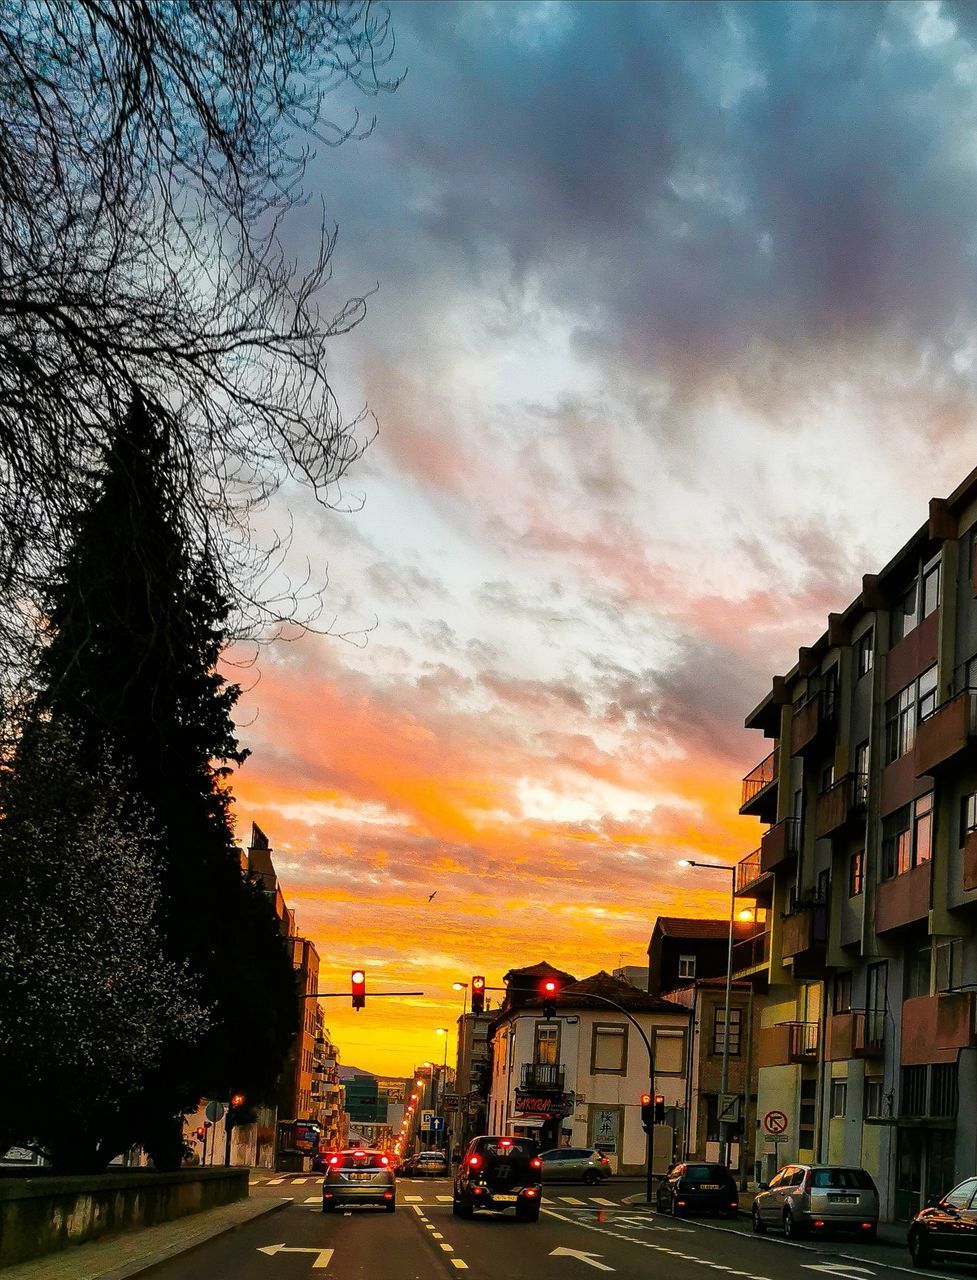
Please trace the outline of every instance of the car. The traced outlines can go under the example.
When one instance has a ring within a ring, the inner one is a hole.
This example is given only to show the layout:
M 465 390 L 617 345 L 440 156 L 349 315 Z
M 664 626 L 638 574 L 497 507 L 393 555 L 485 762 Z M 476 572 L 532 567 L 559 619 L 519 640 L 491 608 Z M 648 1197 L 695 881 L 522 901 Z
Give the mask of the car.
M 908 1228 L 907 1243 L 914 1266 L 918 1268 L 927 1267 L 938 1258 L 944 1257 L 948 1260 L 977 1262 L 977 1177 L 971 1177 L 957 1186 L 938 1201 L 927 1206 L 913 1218 Z
M 540 1156 L 542 1163 L 541 1173 L 543 1182 L 558 1181 L 583 1182 L 589 1185 L 596 1185 L 611 1175 L 611 1167 L 609 1161 L 600 1151 L 590 1148 L 558 1148 L 542 1152 Z
M 863 1169 L 854 1166 L 790 1164 L 779 1170 L 769 1184 L 762 1183 L 752 1206 L 753 1232 L 761 1235 L 771 1226 L 780 1226 L 788 1238 L 808 1233 L 851 1232 L 873 1241 L 877 1234 L 879 1214 L 879 1195 L 871 1176 Z
M 518 1221 L 537 1222 L 540 1216 L 542 1163 L 537 1144 L 530 1139 L 505 1135 L 482 1135 L 472 1140 L 457 1165 L 454 1181 L 452 1210 L 456 1216 L 470 1219 L 476 1210 L 485 1209 L 497 1212 L 514 1209 Z
M 699 1212 L 718 1214 L 732 1218 L 738 1215 L 738 1192 L 730 1170 L 723 1165 L 703 1162 L 686 1161 L 673 1165 L 659 1183 L 657 1194 L 657 1208 L 659 1213 L 669 1213 L 676 1217 Z
M 329 1154 L 326 1173 L 322 1183 L 322 1209 L 324 1214 L 344 1205 L 373 1204 L 383 1206 L 387 1212 L 394 1213 L 396 1206 L 394 1173 L 387 1154 L 367 1148 L 352 1148 Z
M 425 1176 L 447 1178 L 449 1170 L 448 1162 L 444 1153 L 440 1151 L 424 1151 L 412 1157 L 401 1165 L 399 1172 L 400 1176 L 415 1177 Z

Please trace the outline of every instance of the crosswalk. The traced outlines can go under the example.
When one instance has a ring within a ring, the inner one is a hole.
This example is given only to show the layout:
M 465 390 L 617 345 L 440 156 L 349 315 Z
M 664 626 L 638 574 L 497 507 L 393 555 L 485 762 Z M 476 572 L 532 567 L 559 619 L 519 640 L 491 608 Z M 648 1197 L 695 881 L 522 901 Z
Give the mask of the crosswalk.
M 544 1187 L 544 1201 L 551 1204 L 559 1203 L 574 1209 L 592 1208 L 621 1209 L 629 1207 L 623 1201 L 595 1195 L 579 1196 L 558 1193 Z M 319 1179 L 319 1175 L 293 1175 L 252 1173 L 248 1184 L 252 1186 L 280 1187 L 285 1191 L 291 1187 L 299 1187 L 311 1182 L 313 1186 Z M 425 1194 L 407 1194 L 406 1190 L 408 1182 L 399 1184 L 397 1196 L 398 1201 L 405 1204 L 449 1205 L 452 1201 L 452 1194 L 433 1193 L 425 1188 Z M 309 1196 L 303 1202 L 308 1205 L 318 1203 L 319 1195 Z M 419 1188 L 416 1180 L 412 1180 L 412 1185 Z

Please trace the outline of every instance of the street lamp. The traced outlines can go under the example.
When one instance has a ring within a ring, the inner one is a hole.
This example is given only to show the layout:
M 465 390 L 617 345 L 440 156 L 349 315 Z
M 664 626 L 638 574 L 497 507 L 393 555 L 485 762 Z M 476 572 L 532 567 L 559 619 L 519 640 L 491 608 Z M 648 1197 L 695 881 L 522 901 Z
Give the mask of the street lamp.
M 735 883 L 736 867 L 725 864 L 707 863 L 689 859 L 681 859 L 678 866 L 721 871 L 731 876 L 731 886 L 725 995 L 724 1036 L 720 1090 L 720 1111 L 729 1092 L 729 1059 L 733 944 L 734 936 L 735 902 Z M 728 1168 L 729 1134 L 729 1121 L 720 1120 L 720 1133 L 719 1163 Z
M 467 1013 L 468 1007 L 468 998 L 469 984 L 467 983 L 457 981 L 452 983 L 452 989 L 455 991 L 464 991 L 463 1006 L 463 1014 Z

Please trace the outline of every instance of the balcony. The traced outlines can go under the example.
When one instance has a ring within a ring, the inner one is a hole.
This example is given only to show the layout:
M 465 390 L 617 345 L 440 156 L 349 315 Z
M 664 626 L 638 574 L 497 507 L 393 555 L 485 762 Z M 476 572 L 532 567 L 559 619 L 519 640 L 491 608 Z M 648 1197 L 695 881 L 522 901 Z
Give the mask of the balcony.
M 756 932 L 749 937 L 734 943 L 732 954 L 732 969 L 734 977 L 741 977 L 764 967 L 769 963 L 770 951 L 770 935 L 768 925 L 757 925 Z
M 852 823 L 863 818 L 866 809 L 868 780 L 865 774 L 847 773 L 817 797 L 815 813 L 815 838 L 823 838 L 842 832 Z
M 914 766 L 916 777 L 936 775 L 952 764 L 977 736 L 977 690 L 967 689 L 940 706 L 918 725 L 914 748 Z
M 901 1048 L 900 1060 L 903 1066 L 957 1062 L 958 1050 L 976 1045 L 974 1011 L 975 993 L 971 991 L 956 991 L 912 998 L 904 1001 L 902 1009 Z
M 852 1043 L 853 1056 L 868 1059 L 881 1059 L 884 1055 L 885 1023 L 886 1014 L 884 1010 L 871 1009 L 854 1011 L 853 1016 L 854 1021 Z
M 837 699 L 835 689 L 815 689 L 802 701 L 794 706 L 791 724 L 791 755 L 803 754 L 823 742 L 829 734 L 833 734 L 836 722 L 836 711 Z
M 740 814 L 744 816 L 755 816 L 766 822 L 773 822 L 776 816 L 779 760 L 779 747 L 775 749 L 749 773 L 743 778 Z
M 962 888 L 967 891 L 977 889 L 977 830 L 969 830 L 965 836 L 962 860 Z
M 877 888 L 875 925 L 877 933 L 887 933 L 925 920 L 928 916 L 930 901 L 931 863 L 925 862 L 897 876 L 881 881 Z
M 791 1021 L 760 1029 L 757 1050 L 757 1067 L 783 1066 L 793 1064 L 816 1063 L 818 1059 L 819 1037 L 819 1025 L 815 1022 L 801 1022 Z
M 784 917 L 782 933 L 782 953 L 785 958 L 799 958 L 813 952 L 820 952 L 824 948 L 827 938 L 827 904 L 819 901 L 798 907 L 793 913 Z
M 565 1084 L 565 1067 L 560 1064 L 524 1063 L 521 1070 L 521 1089 L 549 1090 L 563 1093 Z
M 763 872 L 771 872 L 789 860 L 797 857 L 800 849 L 801 829 L 799 818 L 789 817 L 771 827 L 761 839 L 761 864 Z
M 737 896 L 769 899 L 772 889 L 772 881 L 763 869 L 761 863 L 761 850 L 757 849 L 736 864 L 734 891 Z

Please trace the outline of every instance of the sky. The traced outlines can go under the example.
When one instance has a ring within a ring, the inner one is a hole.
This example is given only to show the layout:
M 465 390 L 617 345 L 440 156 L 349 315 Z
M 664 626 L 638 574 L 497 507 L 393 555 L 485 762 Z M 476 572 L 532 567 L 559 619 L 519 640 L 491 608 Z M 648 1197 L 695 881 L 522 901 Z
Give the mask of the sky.
M 367 1009 L 325 1002 L 343 1062 L 386 1073 L 441 1059 L 463 1001 L 450 983 L 546 959 L 578 976 L 643 961 L 655 916 L 725 913 L 728 877 L 676 865 L 691 856 L 732 864 L 759 845 L 760 823 L 738 816 L 740 781 L 768 747 L 742 721 L 782 672 L 925 519 L 928 499 L 946 495 L 974 466 L 977 327 L 977 8 L 944 4 L 479 3 L 395 4 L 397 91 L 359 105 L 377 115 L 371 136 L 316 155 L 307 186 L 340 229 L 328 306 L 369 291 L 366 320 L 333 348 L 332 385 L 350 413 L 367 404 L 379 431 L 327 511 L 294 486 L 284 488 L 270 517 L 294 528 L 293 552 L 325 583 L 331 633 L 290 636 L 260 649 L 239 708 L 241 740 L 254 752 L 235 780 L 240 835 L 256 820 L 268 835 L 287 900 L 321 954 L 323 990 L 346 990 L 353 966 L 368 972 Z M 288 233 L 300 258 L 317 217 L 315 200 Z M 409 1000 L 370 1001 L 382 989 L 424 991 Z M 339 120 L 355 99 L 332 99 Z

